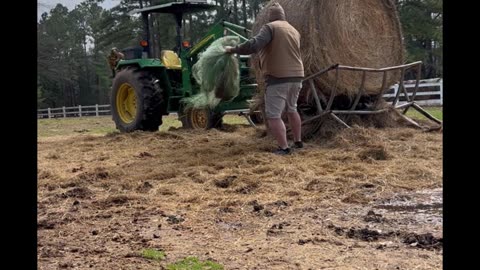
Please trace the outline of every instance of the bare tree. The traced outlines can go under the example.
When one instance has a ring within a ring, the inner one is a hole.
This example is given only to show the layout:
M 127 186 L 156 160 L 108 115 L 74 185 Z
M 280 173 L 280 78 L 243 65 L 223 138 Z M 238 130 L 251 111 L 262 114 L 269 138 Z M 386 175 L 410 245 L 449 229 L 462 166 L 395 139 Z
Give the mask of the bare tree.
M 247 27 L 247 13 L 246 4 L 246 0 L 242 0 L 242 9 L 243 13 L 244 27 Z
M 234 22 L 235 24 L 239 24 L 238 15 L 238 13 L 237 0 L 233 0 L 233 8 L 234 18 Z

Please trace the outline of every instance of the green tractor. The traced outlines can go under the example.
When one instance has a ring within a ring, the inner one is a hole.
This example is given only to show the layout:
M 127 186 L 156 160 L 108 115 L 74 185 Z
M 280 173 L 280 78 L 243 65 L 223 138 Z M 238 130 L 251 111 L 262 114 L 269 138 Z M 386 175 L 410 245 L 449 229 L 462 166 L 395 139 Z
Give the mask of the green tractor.
M 186 42 L 182 42 L 182 20 L 184 14 L 214 9 L 218 7 L 199 0 L 194 2 L 182 1 L 142 8 L 132 12 L 140 13 L 143 21 L 144 35 L 139 46 L 123 50 L 124 58 L 118 62 L 112 86 L 111 101 L 112 118 L 120 132 L 131 132 L 136 130 L 151 131 L 157 131 L 162 123 L 162 117 L 171 113 L 176 113 L 184 128 L 207 129 L 217 127 L 222 124 L 222 117 L 227 113 L 236 113 L 245 115 L 252 125 L 249 115 L 249 102 L 256 90 L 257 86 L 248 66 L 249 57 L 240 57 L 240 94 L 233 100 L 229 102 L 222 102 L 214 109 L 193 109 L 185 110 L 182 99 L 197 94 L 200 90 L 192 75 L 192 67 L 198 59 L 198 55 L 215 40 L 227 35 L 237 35 L 244 41 L 250 31 L 244 27 L 224 21 L 219 22 L 212 27 L 205 37 L 192 47 Z M 150 45 L 151 38 L 149 17 L 150 13 L 168 13 L 174 15 L 176 23 L 176 47 L 171 50 L 162 50 L 159 57 L 154 57 L 154 46 Z M 259 114 L 254 117 L 258 118 Z

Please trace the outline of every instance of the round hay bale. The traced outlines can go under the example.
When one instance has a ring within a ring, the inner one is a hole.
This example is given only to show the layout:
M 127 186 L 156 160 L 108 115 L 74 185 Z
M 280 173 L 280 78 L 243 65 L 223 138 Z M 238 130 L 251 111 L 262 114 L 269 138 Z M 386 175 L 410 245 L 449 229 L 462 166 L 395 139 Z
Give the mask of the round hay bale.
M 301 50 L 306 76 L 313 74 L 326 67 L 337 63 L 343 65 L 362 67 L 379 68 L 404 64 L 404 45 L 402 39 L 401 25 L 393 2 L 389 0 L 275 0 L 268 3 L 257 16 L 252 30 L 255 35 L 263 25 L 268 22 L 268 7 L 275 2 L 280 3 L 285 10 L 287 21 L 301 33 Z M 352 98 L 359 90 L 361 79 L 361 72 L 341 71 L 337 85 L 337 93 Z M 382 83 L 383 73 L 367 73 L 365 85 L 365 95 L 379 95 Z M 331 71 L 315 79 L 315 87 L 327 96 L 335 85 L 335 72 Z M 264 90 L 263 76 L 258 67 L 258 59 L 255 55 L 252 59 L 261 94 Z M 309 93 L 309 86 L 305 84 L 300 96 L 299 103 L 310 101 Z M 387 78 L 387 85 L 393 85 L 399 78 L 399 72 L 389 72 Z

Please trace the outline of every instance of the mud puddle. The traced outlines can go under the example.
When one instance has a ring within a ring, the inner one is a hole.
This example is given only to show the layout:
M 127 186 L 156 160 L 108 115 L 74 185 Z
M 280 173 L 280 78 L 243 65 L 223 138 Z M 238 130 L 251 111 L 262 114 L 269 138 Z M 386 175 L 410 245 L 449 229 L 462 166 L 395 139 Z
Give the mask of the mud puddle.
M 372 209 L 378 214 L 387 215 L 404 216 L 405 219 L 419 224 L 423 224 L 428 223 L 429 225 L 442 226 L 443 220 L 443 188 L 438 188 L 436 189 L 424 190 L 413 192 L 398 194 L 390 198 L 379 201 L 373 204 Z

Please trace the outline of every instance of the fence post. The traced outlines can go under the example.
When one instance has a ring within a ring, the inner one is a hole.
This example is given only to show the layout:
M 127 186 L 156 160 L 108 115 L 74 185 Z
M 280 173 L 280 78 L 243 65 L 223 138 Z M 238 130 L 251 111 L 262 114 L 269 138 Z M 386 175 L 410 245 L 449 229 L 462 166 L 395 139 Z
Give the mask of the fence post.
M 65 106 L 62 106 L 63 118 L 66 118 L 66 113 Z
M 394 94 L 394 98 L 395 98 L 399 89 L 399 85 L 397 84 L 396 83 L 393 87 L 394 91 L 393 96 Z
M 100 105 L 96 104 L 96 116 L 99 116 L 99 106 Z
M 81 105 L 78 106 L 79 110 L 79 117 L 82 117 L 82 114 Z
M 49 108 L 47 109 L 48 113 L 48 117 L 50 120 L 51 116 L 51 109 Z
M 440 105 L 443 106 L 443 80 L 444 79 L 440 80 L 439 84 L 440 88 Z

